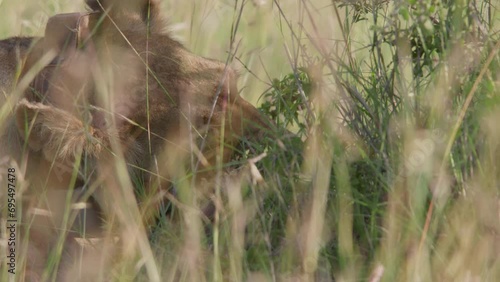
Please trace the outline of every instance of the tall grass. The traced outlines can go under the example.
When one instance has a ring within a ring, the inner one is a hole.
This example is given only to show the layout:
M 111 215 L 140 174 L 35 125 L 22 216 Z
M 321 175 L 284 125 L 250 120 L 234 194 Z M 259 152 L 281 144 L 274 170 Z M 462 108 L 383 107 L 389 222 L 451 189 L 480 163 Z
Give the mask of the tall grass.
M 96 266 L 95 260 L 105 253 L 122 253 L 102 269 L 99 278 L 123 281 L 494 281 L 500 280 L 500 164 L 498 79 L 500 62 L 496 3 L 489 1 L 338 1 L 314 0 L 288 1 L 163 1 L 163 8 L 169 17 L 171 34 L 196 54 L 225 61 L 229 58 L 240 73 L 239 84 L 242 96 L 259 105 L 262 112 L 275 121 L 284 137 L 255 144 L 243 143 L 238 161 L 244 160 L 240 170 L 230 171 L 218 170 L 218 188 L 212 198 L 216 204 L 215 219 L 211 221 L 203 218 L 195 200 L 196 192 L 187 182 L 176 182 L 177 196 L 171 198 L 169 214 L 163 212 L 157 225 L 146 232 L 142 228 L 138 209 L 131 197 L 132 185 L 122 162 L 118 164 L 110 185 L 122 189 L 110 191 L 108 197 L 115 198 L 110 225 L 121 224 L 122 245 L 116 245 L 112 235 L 82 258 L 73 278 Z M 1 35 L 10 36 L 21 34 L 41 35 L 44 18 L 56 13 L 74 11 L 82 6 L 69 1 L 49 1 L 40 11 L 41 3 L 0 1 Z M 46 279 L 53 280 L 54 261 L 47 264 Z M 2 262 L 2 279 L 11 279 Z M 52 258 L 56 261 L 63 261 L 60 249 Z

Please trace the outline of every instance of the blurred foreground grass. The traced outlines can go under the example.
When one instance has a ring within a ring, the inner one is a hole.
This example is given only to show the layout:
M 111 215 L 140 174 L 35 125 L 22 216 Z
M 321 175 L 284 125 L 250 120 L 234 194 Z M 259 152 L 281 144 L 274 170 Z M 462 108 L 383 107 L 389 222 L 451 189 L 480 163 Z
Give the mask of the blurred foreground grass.
M 172 34 L 196 54 L 226 61 L 232 38 L 236 56 L 232 63 L 240 72 L 240 88 L 244 97 L 255 103 L 265 93 L 259 101 L 262 110 L 280 126 L 298 134 L 282 145 L 272 141 L 258 146 L 268 155 L 257 163 L 266 184 L 251 185 L 241 173 L 225 177 L 224 191 L 217 196 L 221 203 L 218 219 L 207 227 L 209 236 L 198 227 L 184 229 L 164 217 L 149 238 L 162 281 L 299 281 L 500 281 L 500 161 L 499 56 L 497 4 L 486 1 L 329 1 L 315 0 L 293 1 L 163 1 Z M 0 1 L 0 36 L 41 35 L 47 17 L 56 13 L 78 11 L 82 5 L 73 1 L 5 1 Z M 150 273 L 141 270 L 141 258 L 126 258 L 113 272 L 118 281 L 151 279 Z M 198 259 L 196 267 L 189 266 L 188 259 Z

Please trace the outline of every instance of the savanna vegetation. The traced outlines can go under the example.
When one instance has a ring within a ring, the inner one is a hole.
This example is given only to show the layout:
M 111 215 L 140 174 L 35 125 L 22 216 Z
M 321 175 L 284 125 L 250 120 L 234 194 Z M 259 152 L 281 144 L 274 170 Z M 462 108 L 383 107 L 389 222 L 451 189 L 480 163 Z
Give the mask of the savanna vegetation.
M 168 16 L 170 33 L 196 54 L 226 62 L 238 70 L 241 95 L 256 105 L 263 114 L 273 120 L 283 138 L 241 142 L 238 155 L 233 161 L 240 168 L 221 174 L 213 199 L 216 204 L 214 217 L 211 221 L 181 200 L 189 185 L 177 183 L 175 192 L 179 199 L 164 204 L 156 225 L 149 228 L 147 241 L 142 242 L 150 248 L 152 257 L 143 257 L 141 252 L 116 258 L 107 275 L 114 281 L 497 281 L 500 277 L 500 129 L 500 99 L 498 94 L 500 67 L 499 15 L 496 1 L 416 1 L 238 0 L 178 1 L 162 0 L 162 8 Z M 17 35 L 42 35 L 47 17 L 59 13 L 83 10 L 81 1 L 5 1 L 0 1 L 0 34 L 2 38 Z M 11 278 L 2 260 L 1 281 Z M 50 282 L 55 263 L 45 277 Z M 0 160 L 2 174 L 8 165 Z M 78 271 L 87 271 L 84 264 Z

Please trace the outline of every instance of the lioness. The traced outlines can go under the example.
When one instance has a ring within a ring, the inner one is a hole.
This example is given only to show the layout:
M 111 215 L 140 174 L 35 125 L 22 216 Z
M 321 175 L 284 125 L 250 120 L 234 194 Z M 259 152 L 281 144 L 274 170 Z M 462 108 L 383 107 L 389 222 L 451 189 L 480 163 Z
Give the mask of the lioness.
M 230 159 L 236 145 L 243 138 L 259 136 L 272 126 L 254 107 L 239 96 L 236 86 L 236 73 L 224 63 L 193 55 L 165 32 L 157 1 L 144 0 L 124 1 L 103 0 L 99 1 L 86 0 L 87 5 L 94 12 L 87 16 L 86 28 L 91 35 L 81 41 L 78 48 L 71 48 L 60 55 L 61 50 L 55 50 L 55 54 L 65 58 L 53 68 L 43 70 L 25 92 L 15 111 L 16 135 L 12 128 L 7 131 L 8 146 L 15 146 L 17 136 L 26 142 L 32 154 L 38 154 L 49 162 L 65 162 L 71 164 L 81 152 L 89 160 L 100 160 L 108 152 L 121 149 L 131 173 L 147 183 L 151 181 L 151 175 L 159 176 L 168 183 L 177 169 L 193 155 L 192 173 L 208 178 L 218 162 L 223 164 Z M 17 58 L 24 58 L 33 38 L 12 38 L 0 42 L 3 45 L 19 46 L 11 50 L 5 48 L 9 54 L 3 56 L 9 62 L 2 65 L 2 91 L 9 89 L 15 73 Z M 60 47 L 42 39 L 37 42 L 27 59 L 20 79 L 28 75 L 43 56 Z M 53 184 L 63 187 L 65 182 Z M 115 140 L 119 146 L 112 149 Z
M 166 33 L 157 0 L 85 0 L 92 13 L 83 15 L 78 24 L 82 29 L 75 48 L 68 48 L 68 42 L 53 42 L 48 37 L 37 40 L 30 38 L 12 38 L 0 42 L 0 46 L 14 46 L 14 49 L 3 48 L 11 55 L 1 54 L 9 63 L 2 65 L 1 91 L 9 92 L 15 77 L 16 64 L 20 59 L 25 61 L 18 81 L 35 79 L 23 92 L 12 114 L 2 127 L 2 156 L 10 156 L 18 163 L 28 167 L 31 184 L 44 189 L 84 186 L 95 181 L 101 190 L 117 183 L 106 177 L 115 160 L 122 156 L 135 183 L 147 190 L 156 190 L 170 187 L 172 183 L 190 175 L 195 186 L 213 187 L 213 177 L 231 158 L 238 143 L 243 139 L 263 136 L 272 126 L 254 107 L 238 95 L 235 71 L 224 63 L 192 54 Z M 48 64 L 52 64 L 38 72 L 37 64 Z M 209 189 L 201 194 L 208 196 Z M 54 169 L 61 165 L 66 169 Z

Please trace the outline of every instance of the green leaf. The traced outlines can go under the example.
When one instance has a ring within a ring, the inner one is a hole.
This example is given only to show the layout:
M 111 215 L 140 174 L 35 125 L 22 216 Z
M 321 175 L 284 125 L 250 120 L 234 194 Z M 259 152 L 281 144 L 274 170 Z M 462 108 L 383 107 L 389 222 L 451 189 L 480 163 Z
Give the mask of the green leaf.
M 399 11 L 399 13 L 407 22 L 410 18 L 409 12 L 407 8 L 402 8 Z

